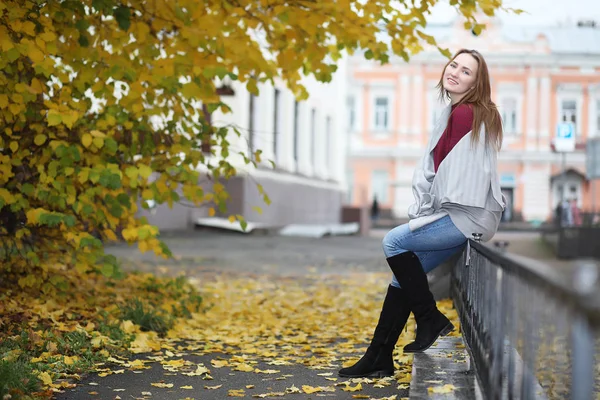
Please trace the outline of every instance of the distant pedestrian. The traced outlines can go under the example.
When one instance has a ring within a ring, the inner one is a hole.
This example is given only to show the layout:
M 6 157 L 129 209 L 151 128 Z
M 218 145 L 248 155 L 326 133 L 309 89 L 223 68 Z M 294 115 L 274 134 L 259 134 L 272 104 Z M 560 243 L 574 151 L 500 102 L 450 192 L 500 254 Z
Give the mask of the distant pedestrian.
M 393 228 L 383 239 L 383 250 L 393 274 L 371 342 L 364 356 L 354 365 L 340 370 L 339 375 L 345 377 L 377 377 L 394 375 L 393 350 L 411 312 L 415 315 L 417 330 L 415 341 L 403 348 L 405 353 L 424 351 L 431 346 L 440 335 L 446 335 L 454 329 L 453 324 L 438 310 L 433 296 L 429 289 L 426 274 L 463 248 L 472 233 L 481 233 L 483 242 L 490 240 L 497 230 L 506 203 L 501 193 L 497 168 L 497 153 L 501 146 L 503 137 L 501 119 L 496 106 L 491 99 L 491 87 L 487 65 L 479 51 L 462 49 L 444 67 L 438 86 L 440 96 L 451 103 L 442 113 L 423 157 L 414 172 L 412 188 L 416 202 L 409 209 L 409 223 Z
M 562 201 L 561 206 L 562 210 L 561 215 L 561 226 L 569 226 L 573 225 L 573 216 L 571 206 L 569 200 L 566 199 Z
M 374 196 L 374 197 L 371 208 L 371 219 L 374 221 L 376 221 L 379 217 L 380 210 L 379 205 L 377 198 L 377 196 Z
M 555 209 L 555 223 L 557 227 L 560 227 L 562 223 L 562 212 L 563 210 L 562 203 L 558 203 Z
M 575 226 L 581 226 L 583 222 L 582 219 L 581 211 L 578 205 L 578 201 L 577 198 L 573 198 L 570 203 L 570 207 L 572 218 L 572 225 Z

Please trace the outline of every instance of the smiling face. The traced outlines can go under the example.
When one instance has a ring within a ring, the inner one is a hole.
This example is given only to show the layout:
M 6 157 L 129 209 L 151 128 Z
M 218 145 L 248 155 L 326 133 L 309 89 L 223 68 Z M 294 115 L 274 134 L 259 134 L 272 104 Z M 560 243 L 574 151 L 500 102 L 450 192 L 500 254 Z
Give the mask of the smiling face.
M 444 71 L 442 82 L 443 88 L 447 91 L 451 98 L 453 104 L 457 103 L 465 94 L 475 86 L 478 66 L 477 60 L 471 55 L 467 53 L 461 53 L 450 62 Z

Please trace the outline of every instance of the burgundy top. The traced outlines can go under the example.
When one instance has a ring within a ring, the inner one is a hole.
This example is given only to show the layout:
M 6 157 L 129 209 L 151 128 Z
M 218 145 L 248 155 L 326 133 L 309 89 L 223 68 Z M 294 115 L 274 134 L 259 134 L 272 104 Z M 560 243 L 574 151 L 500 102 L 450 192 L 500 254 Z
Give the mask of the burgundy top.
M 458 106 L 452 106 L 452 110 L 446 128 L 433 151 L 434 167 L 436 173 L 439 166 L 444 159 L 458 142 L 468 133 L 472 130 L 473 120 L 473 109 L 467 104 L 462 104 Z

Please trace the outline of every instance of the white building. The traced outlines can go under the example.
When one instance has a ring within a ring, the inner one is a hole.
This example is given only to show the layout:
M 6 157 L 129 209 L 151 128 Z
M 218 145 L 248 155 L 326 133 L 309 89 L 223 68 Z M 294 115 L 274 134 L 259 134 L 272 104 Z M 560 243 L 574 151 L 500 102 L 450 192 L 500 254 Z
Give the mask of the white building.
M 240 82 L 232 82 L 233 95 L 223 97 L 223 101 L 231 107 L 232 112 L 225 114 L 217 111 L 212 114 L 211 121 L 214 126 L 235 126 L 242 135 L 238 137 L 231 129 L 228 140 L 231 144 L 229 160 L 235 167 L 239 174 L 223 183 L 230 195 L 227 212 L 222 215 L 242 214 L 248 222 L 264 223 L 270 226 L 282 226 L 293 223 L 335 223 L 340 221 L 345 188 L 346 134 L 344 107 L 346 96 L 346 61 L 340 61 L 332 81 L 326 84 L 317 82 L 311 78 L 305 78 L 303 82 L 310 96 L 306 101 L 296 101 L 294 95 L 282 84 L 260 84 L 258 96 L 251 95 Z M 191 228 L 197 219 L 208 215 L 208 207 L 194 208 L 176 205 L 170 210 L 166 204 L 150 210 L 142 210 L 139 214 L 147 217 L 149 222 L 164 230 Z M 248 156 L 258 149 L 262 150 L 262 161 L 257 168 L 246 164 L 240 152 Z M 271 201 L 270 206 L 264 203 L 256 185 L 261 184 Z M 274 169 L 270 159 L 276 164 Z

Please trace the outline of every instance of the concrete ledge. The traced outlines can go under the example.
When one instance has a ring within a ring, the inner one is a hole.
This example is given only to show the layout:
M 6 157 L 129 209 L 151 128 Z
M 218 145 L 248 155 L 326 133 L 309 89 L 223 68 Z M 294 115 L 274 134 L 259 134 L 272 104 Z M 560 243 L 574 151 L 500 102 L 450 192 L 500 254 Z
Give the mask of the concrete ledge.
M 205 218 L 199 218 L 195 220 L 195 228 L 208 228 L 217 230 L 235 232 L 244 234 L 259 233 L 268 233 L 276 231 L 282 227 L 266 224 L 267 223 L 247 222 L 246 230 L 242 229 L 238 221 L 232 222 L 225 218 L 215 217 L 207 217 Z
M 286 226 L 279 231 L 280 235 L 285 236 L 307 237 L 318 238 L 330 235 L 332 236 L 345 235 L 352 235 L 358 233 L 360 228 L 358 223 L 345 223 L 343 224 L 291 224 Z
M 477 390 L 475 373 L 472 369 L 469 355 L 465 347 L 462 337 L 442 337 L 433 346 L 423 353 L 416 353 L 413 360 L 412 375 L 409 392 L 409 398 L 417 400 L 426 399 L 475 399 Z

